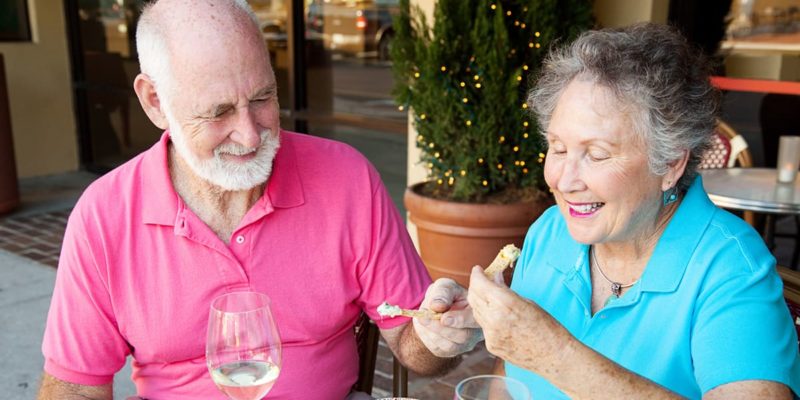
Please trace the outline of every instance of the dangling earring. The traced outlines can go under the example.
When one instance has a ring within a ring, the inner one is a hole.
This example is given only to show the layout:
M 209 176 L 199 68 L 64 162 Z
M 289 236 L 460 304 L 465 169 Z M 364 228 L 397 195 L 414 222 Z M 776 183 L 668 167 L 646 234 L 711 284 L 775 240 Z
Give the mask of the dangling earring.
M 678 190 L 676 186 L 673 186 L 666 190 L 662 192 L 662 197 L 663 205 L 666 206 L 673 203 L 677 201 L 678 197 Z M 669 181 L 668 184 L 672 184 Z

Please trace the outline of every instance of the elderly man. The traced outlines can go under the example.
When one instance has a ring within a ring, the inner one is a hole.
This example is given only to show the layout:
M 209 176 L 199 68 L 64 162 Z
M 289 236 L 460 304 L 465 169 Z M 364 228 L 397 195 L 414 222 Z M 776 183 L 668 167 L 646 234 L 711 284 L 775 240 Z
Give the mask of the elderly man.
M 479 330 L 461 327 L 471 319 L 462 290 L 450 281 L 437 282 L 426 289 L 430 281 L 374 168 L 360 154 L 343 144 L 280 130 L 275 78 L 256 19 L 244 0 L 161 0 L 143 11 L 136 36 L 142 72 L 135 78 L 134 89 L 147 116 L 165 132 L 158 144 L 90 185 L 69 219 L 44 340 L 45 372 L 39 398 L 112 398 L 112 377 L 132 354 L 134 380 L 139 396 L 147 398 L 222 398 L 206 370 L 204 346 L 209 304 L 214 297 L 236 290 L 252 290 L 269 294 L 283 343 L 283 367 L 269 398 L 345 399 L 357 376 L 357 354 L 351 328 L 362 310 L 375 320 L 391 350 L 411 369 L 424 374 L 441 372 L 454 364 L 453 357 L 472 348 L 480 337 Z M 374 310 L 384 300 L 407 307 L 420 306 L 448 312 L 442 321 L 411 324 L 406 318 L 381 319 Z

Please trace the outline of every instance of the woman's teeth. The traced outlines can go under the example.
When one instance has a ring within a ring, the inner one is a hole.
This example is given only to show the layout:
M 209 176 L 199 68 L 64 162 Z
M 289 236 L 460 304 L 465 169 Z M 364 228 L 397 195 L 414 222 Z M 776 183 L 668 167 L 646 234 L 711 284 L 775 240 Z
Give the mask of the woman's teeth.
M 585 214 L 593 212 L 604 205 L 604 203 L 600 202 L 596 202 L 598 203 L 589 203 L 581 205 L 570 205 L 571 208 L 575 211 L 582 214 Z

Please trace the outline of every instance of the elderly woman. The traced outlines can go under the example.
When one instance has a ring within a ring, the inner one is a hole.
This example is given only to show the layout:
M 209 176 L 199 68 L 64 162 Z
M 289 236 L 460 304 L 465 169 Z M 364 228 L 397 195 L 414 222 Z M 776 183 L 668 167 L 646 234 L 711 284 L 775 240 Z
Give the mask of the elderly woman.
M 490 281 L 474 268 L 468 298 L 474 317 L 483 329 L 488 350 L 504 360 L 497 371 L 525 382 L 536 398 L 665 398 L 682 396 L 707 399 L 754 398 L 787 399 L 800 392 L 800 361 L 795 330 L 782 297 L 782 284 L 775 270 L 775 261 L 757 233 L 745 222 L 711 204 L 695 169 L 712 136 L 719 96 L 709 84 L 707 63 L 673 29 L 657 24 L 642 24 L 623 29 L 586 32 L 567 48 L 551 53 L 528 103 L 538 116 L 548 147 L 544 174 L 557 203 L 530 227 L 510 290 L 498 280 Z

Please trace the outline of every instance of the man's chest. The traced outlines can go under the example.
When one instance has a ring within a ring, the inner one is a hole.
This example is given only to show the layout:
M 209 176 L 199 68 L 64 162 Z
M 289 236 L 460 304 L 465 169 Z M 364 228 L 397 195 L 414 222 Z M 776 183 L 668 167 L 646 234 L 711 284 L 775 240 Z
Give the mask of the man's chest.
M 347 329 L 360 311 L 355 302 L 361 292 L 353 264 L 359 261 L 350 249 L 339 241 L 309 233 L 302 238 L 285 234 L 279 237 L 267 230 L 241 229 L 228 247 L 215 238 L 193 232 L 193 228 L 178 235 L 157 230 L 149 237 L 132 246 L 118 249 L 108 262 L 113 266 L 115 259 L 137 260 L 127 268 L 110 268 L 109 285 L 120 330 L 133 348 L 134 355 L 139 362 L 171 362 L 203 357 L 210 302 L 216 297 L 229 291 L 252 290 L 267 294 L 271 300 L 278 329 L 284 344 L 291 345 L 322 341 Z

